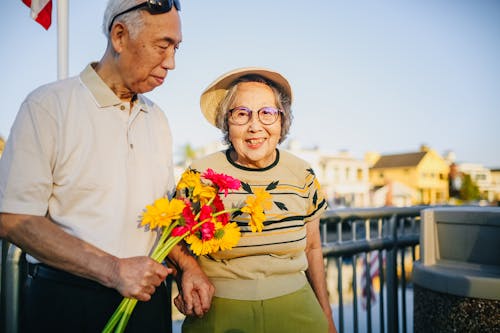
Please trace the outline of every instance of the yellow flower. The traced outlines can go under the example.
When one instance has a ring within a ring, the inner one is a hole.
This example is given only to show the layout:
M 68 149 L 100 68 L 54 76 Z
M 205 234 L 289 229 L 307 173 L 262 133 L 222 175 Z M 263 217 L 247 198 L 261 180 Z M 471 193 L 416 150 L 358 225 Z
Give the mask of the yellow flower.
M 201 185 L 196 187 L 195 188 L 193 192 L 193 201 L 200 201 L 201 205 L 205 205 L 206 204 L 214 198 L 217 194 L 216 189 L 211 186 L 203 185 L 199 184 Z
M 194 202 L 201 202 L 202 205 L 207 203 L 209 200 L 213 199 L 215 195 L 217 195 L 216 189 L 212 186 L 206 185 L 201 181 L 201 173 L 188 169 L 183 173 L 179 182 L 177 186 L 177 190 L 188 189 L 189 193 L 188 194 L 182 193 L 182 195 L 189 198 Z
M 249 225 L 251 229 L 252 232 L 261 232 L 263 229 L 263 223 L 265 220 L 265 215 L 260 207 L 256 207 L 250 214 L 250 220 Z
M 186 243 L 190 244 L 190 247 L 194 254 L 198 256 L 208 254 L 216 251 L 217 247 L 217 242 L 215 238 L 213 238 L 209 240 L 202 241 L 196 234 L 189 234 L 185 239 Z
M 183 173 L 179 182 L 176 189 L 180 190 L 186 188 L 188 188 L 190 191 L 195 188 L 201 185 L 201 177 L 199 173 L 189 169 Z
M 271 209 L 272 205 L 271 194 L 266 191 L 265 189 L 258 188 L 254 190 L 254 193 L 256 197 L 255 201 L 259 203 L 265 211 L 266 210 Z
M 271 195 L 263 189 L 259 188 L 254 190 L 255 196 L 251 196 L 247 197 L 246 201 L 246 206 L 241 209 L 241 211 L 250 215 L 250 220 L 249 225 L 251 228 L 252 232 L 261 232 L 263 228 L 263 224 L 265 217 L 264 210 L 272 207 Z
M 221 250 L 227 250 L 232 248 L 237 245 L 238 242 L 241 237 L 240 229 L 236 223 L 232 222 L 233 223 L 228 223 L 224 226 L 220 223 L 216 223 L 222 227 L 215 231 L 215 238 L 217 242 L 218 248 L 216 251 Z
M 150 229 L 154 229 L 158 227 L 167 227 L 174 221 L 180 218 L 182 211 L 185 207 L 185 203 L 181 200 L 177 199 L 173 199 L 170 201 L 166 198 L 162 198 L 155 200 L 154 205 L 147 205 L 141 223 L 142 226 L 149 225 Z

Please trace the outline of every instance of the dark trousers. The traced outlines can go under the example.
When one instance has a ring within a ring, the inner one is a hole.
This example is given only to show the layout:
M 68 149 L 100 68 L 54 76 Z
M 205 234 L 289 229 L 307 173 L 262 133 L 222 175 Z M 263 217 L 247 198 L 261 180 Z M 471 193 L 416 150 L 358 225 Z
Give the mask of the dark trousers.
M 77 332 L 86 333 L 101 332 L 109 319 L 123 298 L 116 290 L 105 287 L 93 281 L 81 278 L 65 272 L 43 265 L 28 265 L 28 275 L 23 290 L 23 300 L 21 304 L 20 327 L 20 333 L 43 332 Z M 171 306 L 171 298 L 170 289 L 163 283 L 148 302 L 138 302 L 127 325 L 126 332 L 147 332 L 172 333 Z

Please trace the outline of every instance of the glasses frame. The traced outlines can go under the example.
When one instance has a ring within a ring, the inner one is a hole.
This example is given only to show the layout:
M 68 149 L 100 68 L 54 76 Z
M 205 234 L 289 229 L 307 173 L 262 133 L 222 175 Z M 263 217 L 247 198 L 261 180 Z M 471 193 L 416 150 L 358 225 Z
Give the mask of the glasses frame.
M 238 106 L 233 108 L 228 111 L 228 121 L 233 124 L 236 125 L 244 125 L 248 124 L 253 117 L 253 113 L 256 112 L 247 107 L 243 106 Z M 275 107 L 270 107 L 266 106 L 257 110 L 257 117 L 261 124 L 266 125 L 271 125 L 275 123 L 280 117 L 283 113 L 283 110 L 280 109 Z M 232 117 L 234 111 L 236 111 L 237 110 L 242 110 L 247 112 L 248 116 L 248 120 L 244 123 L 239 123 L 234 121 Z M 275 119 L 271 122 L 267 123 L 262 120 L 261 117 L 261 111 L 265 110 L 269 110 L 270 109 L 276 111 L 276 115 Z
M 151 15 L 166 13 L 170 11 L 174 6 L 177 11 L 181 11 L 180 0 L 148 0 L 144 2 L 123 11 L 115 15 L 114 15 L 108 28 L 108 31 L 110 31 L 116 18 L 120 16 L 135 10 L 142 9 L 146 9 Z

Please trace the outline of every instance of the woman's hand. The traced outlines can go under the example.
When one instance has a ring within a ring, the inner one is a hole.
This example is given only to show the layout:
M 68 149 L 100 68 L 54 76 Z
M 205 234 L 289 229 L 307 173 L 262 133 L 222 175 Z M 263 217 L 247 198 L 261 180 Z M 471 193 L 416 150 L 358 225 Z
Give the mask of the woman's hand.
M 188 316 L 193 315 L 201 317 L 210 309 L 212 298 L 215 292 L 215 288 L 201 268 L 195 258 L 189 253 L 184 245 L 180 245 L 171 252 L 170 258 L 174 260 L 178 268 L 178 274 L 176 278 L 179 290 L 179 295 L 174 298 L 174 304 L 180 312 Z

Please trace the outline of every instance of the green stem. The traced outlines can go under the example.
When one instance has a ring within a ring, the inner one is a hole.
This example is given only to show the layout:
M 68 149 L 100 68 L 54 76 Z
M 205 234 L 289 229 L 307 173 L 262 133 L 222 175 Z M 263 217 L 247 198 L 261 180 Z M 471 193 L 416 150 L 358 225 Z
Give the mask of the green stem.
M 132 312 L 136 305 L 138 301 L 137 299 L 130 299 L 125 308 L 122 316 L 115 331 L 115 333 L 123 333 L 129 320 L 131 316 Z
M 167 240 L 167 239 L 170 235 L 172 231 L 179 223 L 176 220 L 175 222 L 170 224 L 169 227 L 163 230 L 160 239 L 157 244 L 151 255 L 151 257 L 157 256 L 156 255 L 159 250 L 160 251 L 163 246 L 163 245 Z
M 183 234 L 184 235 L 174 237 L 167 240 L 162 246 L 158 248 L 158 251 L 155 251 L 155 255 L 151 258 L 161 263 L 170 252 L 173 248 L 176 245 L 187 235 L 189 234 L 189 231 Z
M 103 333 L 108 333 L 112 332 L 115 327 L 122 317 L 127 306 L 131 299 L 129 298 L 123 298 L 121 302 L 115 311 L 112 316 L 108 321 L 102 332 Z
M 240 210 L 240 208 L 231 208 L 233 209 L 228 209 L 221 211 L 219 211 L 213 214 L 213 218 L 214 217 L 227 213 L 230 213 Z

